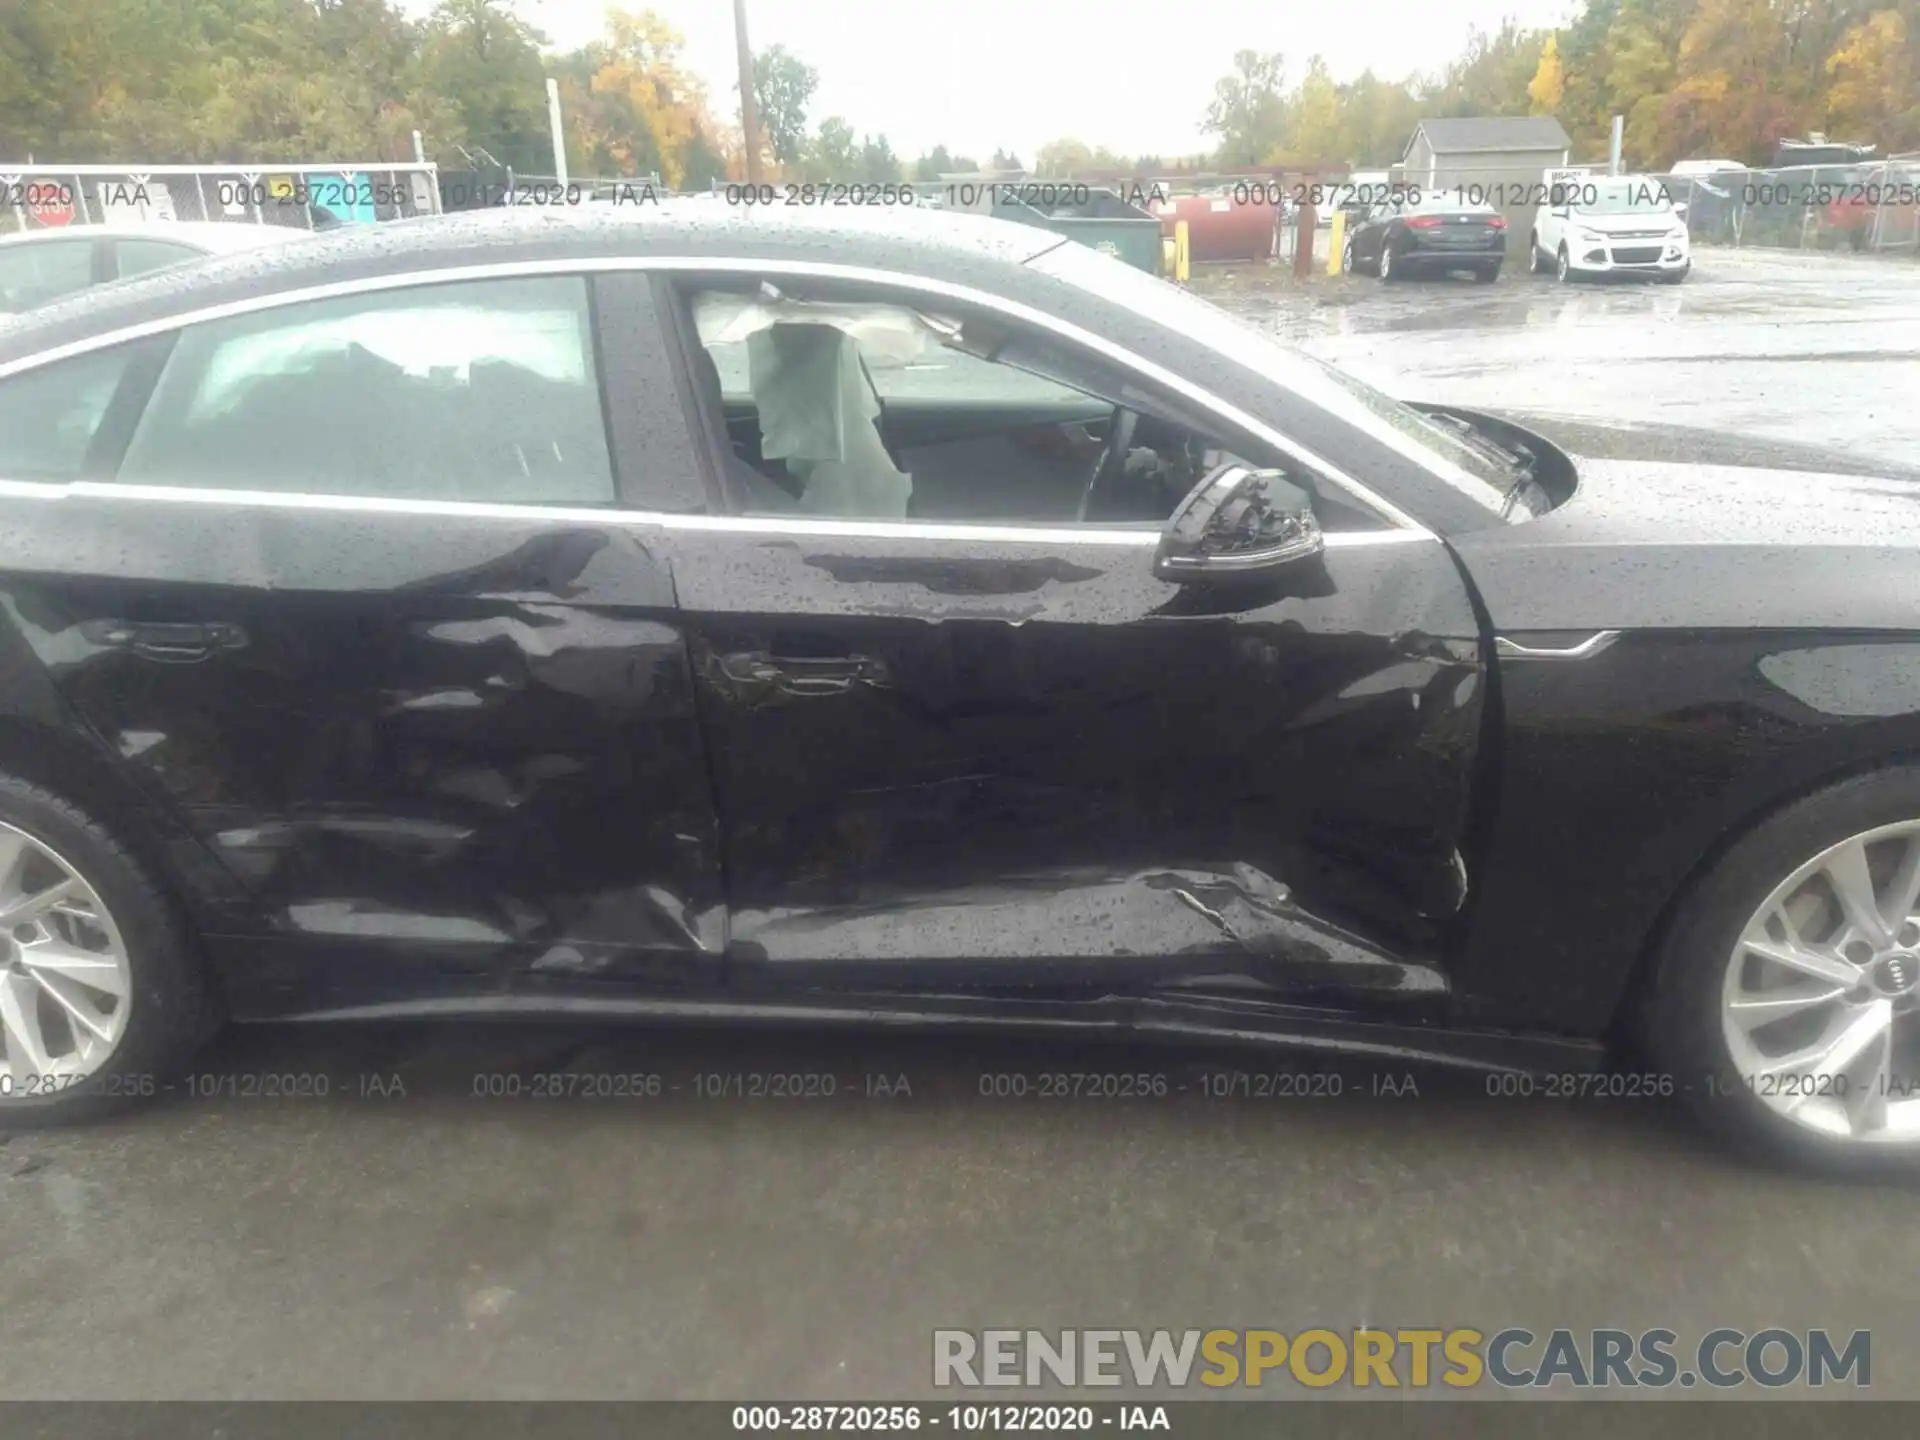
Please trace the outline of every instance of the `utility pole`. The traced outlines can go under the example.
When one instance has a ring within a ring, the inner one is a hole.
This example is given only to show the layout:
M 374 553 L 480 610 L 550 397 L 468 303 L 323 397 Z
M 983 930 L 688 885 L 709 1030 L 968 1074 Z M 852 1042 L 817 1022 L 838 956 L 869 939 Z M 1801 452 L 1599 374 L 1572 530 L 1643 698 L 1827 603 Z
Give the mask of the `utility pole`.
M 745 6 L 745 0 L 734 0 L 734 6 L 746 182 L 757 185 L 761 180 L 761 164 L 757 108 L 753 85 L 753 59 L 748 37 Z
M 550 77 L 545 80 L 554 164 L 555 177 L 563 192 L 568 185 L 569 181 L 559 86 L 556 79 Z

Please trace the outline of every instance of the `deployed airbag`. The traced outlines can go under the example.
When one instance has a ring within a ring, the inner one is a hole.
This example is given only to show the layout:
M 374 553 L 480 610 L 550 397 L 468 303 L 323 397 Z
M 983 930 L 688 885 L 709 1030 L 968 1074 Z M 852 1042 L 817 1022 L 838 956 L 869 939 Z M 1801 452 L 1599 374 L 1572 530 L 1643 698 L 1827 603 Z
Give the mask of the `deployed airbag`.
M 905 518 L 912 489 L 911 477 L 894 466 L 874 422 L 881 411 L 852 336 L 830 324 L 780 322 L 752 333 L 748 340 L 750 383 L 759 418 L 762 456 L 779 461 L 803 484 L 799 505 L 803 512 L 846 517 Z

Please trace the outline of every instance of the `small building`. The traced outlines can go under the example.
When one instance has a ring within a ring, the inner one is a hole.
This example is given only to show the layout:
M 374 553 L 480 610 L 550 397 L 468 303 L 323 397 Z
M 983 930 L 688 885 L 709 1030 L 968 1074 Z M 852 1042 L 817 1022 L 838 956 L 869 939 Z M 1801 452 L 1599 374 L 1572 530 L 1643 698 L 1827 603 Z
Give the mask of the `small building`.
M 1505 215 L 1509 224 L 1508 258 L 1524 260 L 1537 198 L 1531 188 L 1542 183 L 1548 170 L 1567 168 L 1572 142 L 1557 120 L 1550 116 L 1512 116 L 1421 120 L 1407 145 L 1399 168 L 1405 184 L 1482 199 Z

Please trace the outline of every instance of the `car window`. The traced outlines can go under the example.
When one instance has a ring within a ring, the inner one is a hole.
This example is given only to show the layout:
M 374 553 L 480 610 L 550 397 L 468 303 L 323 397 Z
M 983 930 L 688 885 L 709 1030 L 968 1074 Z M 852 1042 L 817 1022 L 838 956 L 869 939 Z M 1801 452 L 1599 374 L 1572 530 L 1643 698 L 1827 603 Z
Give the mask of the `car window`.
M 126 481 L 263 490 L 515 503 L 608 504 L 615 495 L 594 360 L 585 279 L 561 276 L 424 286 L 294 305 L 189 327 L 182 333 L 129 447 L 118 478 Z
M 168 266 L 202 258 L 201 251 L 175 241 L 130 238 L 116 241 L 117 277 L 127 278 Z
M 74 238 L 0 246 L 0 312 L 18 312 L 88 287 L 92 282 L 92 238 Z
M 907 302 L 714 290 L 690 296 L 696 333 L 712 366 L 701 365 L 726 427 L 722 457 L 730 496 L 744 512 L 987 524 L 1160 525 L 1212 468 L 1244 456 L 1111 363 L 995 315 L 921 311 Z
M 1136 268 L 1116 262 L 1084 246 L 1061 245 L 1028 262 L 1033 268 L 1073 283 L 1210 348 L 1337 416 L 1357 423 L 1493 514 L 1501 513 L 1514 482 L 1511 472 L 1409 407 L 1262 331 L 1251 321 L 1232 314 L 1185 289 L 1166 284 Z
M 0 381 L 0 478 L 66 482 L 79 477 L 88 451 L 136 348 L 121 346 L 40 367 Z

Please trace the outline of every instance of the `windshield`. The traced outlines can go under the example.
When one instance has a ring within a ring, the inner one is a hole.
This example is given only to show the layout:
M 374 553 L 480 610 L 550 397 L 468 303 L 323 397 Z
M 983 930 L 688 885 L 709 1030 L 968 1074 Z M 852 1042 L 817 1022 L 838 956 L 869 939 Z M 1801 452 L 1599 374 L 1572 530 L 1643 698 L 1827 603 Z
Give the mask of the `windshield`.
M 1115 301 L 1147 319 L 1188 336 L 1375 436 L 1492 512 L 1501 512 L 1518 476 L 1509 467 L 1404 404 L 1333 367 L 1271 337 L 1256 326 L 1151 275 L 1078 244 L 1068 242 L 1030 261 L 1032 267 Z
M 1602 185 L 1581 195 L 1576 187 L 1576 203 L 1572 206 L 1579 214 L 1595 216 L 1642 215 L 1664 215 L 1672 213 L 1672 197 L 1663 184 L 1651 181 L 1637 181 L 1627 184 Z

